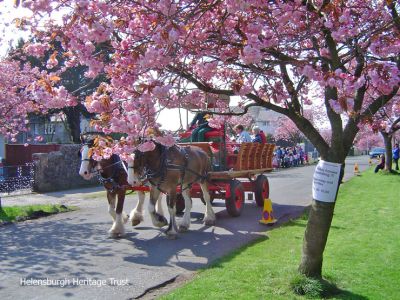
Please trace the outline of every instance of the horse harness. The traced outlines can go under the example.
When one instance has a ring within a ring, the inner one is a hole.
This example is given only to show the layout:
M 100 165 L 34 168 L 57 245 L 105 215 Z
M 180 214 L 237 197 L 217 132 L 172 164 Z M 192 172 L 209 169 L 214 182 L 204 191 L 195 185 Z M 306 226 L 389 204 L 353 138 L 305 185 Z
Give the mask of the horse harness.
M 125 187 L 124 186 L 119 184 L 118 181 L 119 181 L 118 174 L 123 169 L 126 173 L 126 169 L 122 161 L 117 155 L 114 154 L 111 156 L 114 161 L 113 163 L 100 170 L 99 169 L 97 174 L 99 182 L 104 186 L 104 187 L 108 192 L 113 193 L 119 189 L 125 189 Z M 113 170 L 112 175 L 108 177 L 105 177 L 101 174 L 103 173 L 105 169 L 111 168 L 112 166 Z
M 117 155 L 114 154 L 111 156 L 114 161 L 113 163 L 109 165 L 104 168 L 99 169 L 92 173 L 96 175 L 100 184 L 104 186 L 104 187 L 108 192 L 112 193 L 121 188 L 125 188 L 118 183 L 118 178 L 117 176 L 119 171 L 122 169 L 126 171 L 126 169 L 122 162 Z M 112 175 L 108 177 L 105 177 L 101 174 L 103 173 L 105 169 L 111 168 L 112 167 L 113 167 L 113 171 Z M 93 159 L 89 158 L 87 159 L 81 159 L 81 161 L 90 161 Z M 111 187 L 107 186 L 111 185 Z
M 184 161 L 182 165 L 175 164 L 171 163 L 171 159 L 167 159 L 169 149 L 164 145 L 160 145 L 161 149 L 160 167 L 157 171 L 151 172 L 151 170 L 145 166 L 144 169 L 144 174 L 139 179 L 145 182 L 147 181 L 158 189 L 162 193 L 166 194 L 166 192 L 161 189 L 161 185 L 165 182 L 166 176 L 168 170 L 178 170 L 181 172 L 180 177 L 180 181 L 181 191 L 190 188 L 192 184 L 198 180 L 200 177 L 203 181 L 207 179 L 207 175 L 202 175 L 194 171 L 188 167 L 189 160 L 189 155 L 186 147 L 178 147 L 176 144 L 172 147 L 176 147 L 178 151 L 183 155 Z M 197 177 L 194 181 L 187 185 L 187 187 L 183 190 L 183 182 L 186 172 L 189 172 L 196 175 Z M 143 155 L 140 151 L 139 154 L 139 158 L 142 159 Z M 159 182 L 156 184 L 153 180 L 159 178 Z
M 91 173 L 96 175 L 97 176 L 99 181 L 108 192 L 113 193 L 117 190 L 123 188 L 125 188 L 125 186 L 121 186 L 117 181 L 118 181 L 117 173 L 122 169 L 128 174 L 127 170 L 124 164 L 120 158 L 115 154 L 111 154 L 113 155 L 111 157 L 114 162 L 104 168 L 98 169 Z M 113 172 L 111 176 L 107 177 L 104 177 L 100 174 L 106 169 L 110 168 L 113 167 Z M 93 145 L 93 143 L 87 142 L 82 144 L 85 145 L 89 147 L 90 149 Z M 84 161 L 91 161 L 95 159 L 91 158 L 87 158 L 81 159 L 82 163 Z M 109 189 L 108 185 L 112 185 Z

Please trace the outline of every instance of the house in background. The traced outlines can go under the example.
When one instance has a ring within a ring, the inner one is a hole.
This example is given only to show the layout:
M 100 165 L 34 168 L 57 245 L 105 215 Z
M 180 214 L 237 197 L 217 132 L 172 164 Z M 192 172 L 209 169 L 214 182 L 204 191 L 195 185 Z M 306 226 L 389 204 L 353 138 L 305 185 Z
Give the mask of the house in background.
M 41 144 L 52 143 L 59 144 L 72 143 L 71 135 L 70 135 L 65 115 L 59 113 L 49 116 L 40 116 L 34 115 L 29 117 L 29 121 L 28 125 L 29 131 L 20 133 L 17 137 L 17 141 L 12 144 L 23 144 L 27 143 L 32 144 Z M 93 129 L 90 125 L 90 121 L 82 116 L 81 117 L 80 126 L 82 134 L 84 132 L 93 131 Z M 36 140 L 38 137 L 42 137 L 43 139 Z M 11 144 L 11 142 L 7 142 Z
M 248 112 L 254 120 L 254 125 L 258 126 L 262 130 L 263 130 L 265 134 L 274 136 L 276 130 L 278 126 L 278 120 L 282 115 L 276 112 L 263 107 L 259 107 L 255 106 L 256 107 L 250 107 Z M 315 147 L 306 138 L 301 145 L 303 149 L 307 152 L 315 152 Z M 287 146 L 287 142 L 281 140 L 276 143 L 281 146 Z
M 250 107 L 248 112 L 254 120 L 254 125 L 259 127 L 266 134 L 274 135 L 277 127 L 277 121 L 280 115 L 280 114 L 276 112 L 263 107 L 256 106 L 254 107 Z
M 95 127 L 90 126 L 90 119 L 84 118 L 86 117 L 81 116 L 80 124 L 81 132 L 82 133 L 92 132 L 97 131 L 93 128 Z
M 26 132 L 22 132 L 16 136 L 17 140 L 14 144 L 23 144 L 27 143 L 31 144 L 60 143 L 71 143 L 70 135 L 66 129 L 66 125 L 59 113 L 51 116 L 42 116 L 34 115 L 29 117 L 29 122 L 26 126 L 30 129 Z M 37 139 L 38 137 L 42 137 L 42 139 Z
M 3 159 L 3 163 L 7 166 L 23 165 L 28 162 L 32 162 L 32 154 L 37 153 L 46 153 L 59 150 L 60 148 L 60 144 L 68 144 L 72 143 L 65 117 L 63 114 L 55 114 L 50 116 L 30 116 L 27 126 L 30 129 L 26 132 L 22 132 L 16 136 L 17 141 L 13 142 L 0 136 L 0 155 Z M 92 130 L 90 126 L 90 121 L 82 117 L 81 116 L 80 125 L 82 132 Z

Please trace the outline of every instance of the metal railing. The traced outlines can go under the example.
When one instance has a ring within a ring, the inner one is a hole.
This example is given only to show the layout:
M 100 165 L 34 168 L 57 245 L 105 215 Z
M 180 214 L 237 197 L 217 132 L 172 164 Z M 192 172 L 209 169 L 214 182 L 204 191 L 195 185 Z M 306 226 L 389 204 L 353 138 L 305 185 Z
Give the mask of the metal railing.
M 8 194 L 19 191 L 32 191 L 33 186 L 34 182 L 34 167 L 33 163 L 28 163 L 24 165 L 12 166 L 6 166 L 0 167 L 0 195 Z

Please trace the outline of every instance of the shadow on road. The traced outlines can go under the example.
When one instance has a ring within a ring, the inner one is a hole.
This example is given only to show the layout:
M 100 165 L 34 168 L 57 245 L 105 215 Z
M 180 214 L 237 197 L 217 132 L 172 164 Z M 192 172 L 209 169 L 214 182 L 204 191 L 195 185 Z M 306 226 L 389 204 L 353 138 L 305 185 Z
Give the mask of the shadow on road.
M 149 240 L 129 237 L 124 237 L 131 242 L 132 247 L 141 251 L 137 253 L 124 257 L 124 261 L 152 266 L 165 266 L 176 265 L 187 270 L 192 271 L 204 267 L 221 255 L 227 254 L 238 246 L 250 241 L 261 237 L 265 237 L 265 232 L 279 226 L 285 222 L 292 216 L 300 216 L 304 210 L 304 206 L 295 206 L 274 204 L 274 209 L 275 217 L 279 219 L 278 223 L 273 226 L 267 226 L 259 224 L 258 221 L 261 217 L 261 209 L 252 203 L 248 203 L 243 210 L 242 215 L 238 218 L 231 218 L 224 209 L 217 214 L 217 223 L 216 227 L 207 227 L 202 224 L 203 213 L 191 212 L 192 225 L 197 224 L 196 228 L 191 228 L 190 232 L 180 234 L 177 240 L 168 240 L 163 233 Z M 193 256 L 197 258 L 204 258 L 206 259 L 193 260 Z M 216 202 L 215 206 L 221 206 L 221 203 Z
M 0 228 L 2 240 L 0 246 L 0 250 L 1 272 L 3 276 L 13 274 L 19 277 L 40 278 L 54 274 L 66 274 L 70 277 L 85 277 L 90 276 L 94 278 L 103 276 L 102 272 L 89 271 L 87 267 L 94 267 L 93 263 L 88 262 L 86 258 L 89 256 L 111 256 L 115 255 L 112 248 L 112 241 L 104 241 L 104 231 L 105 223 L 97 223 L 83 222 L 79 224 L 74 224 L 69 221 L 73 218 L 65 218 L 61 221 L 54 221 L 50 220 L 38 223 L 32 222 L 26 222 L 22 224 L 4 226 Z
M 150 223 L 148 215 L 146 215 L 146 222 L 135 228 L 126 225 L 127 235 L 120 239 L 110 239 L 106 233 L 112 224 L 105 210 L 92 210 L 73 212 L 63 215 L 53 216 L 49 218 L 0 227 L 1 240 L 0 247 L 0 294 L 5 294 L 14 299 L 34 290 L 41 295 L 55 295 L 62 297 L 85 297 L 96 291 L 96 287 L 74 285 L 63 288 L 57 287 L 20 287 L 20 278 L 33 278 L 37 279 L 90 278 L 96 280 L 101 280 L 113 277 L 129 278 L 129 286 L 118 292 L 132 295 L 141 294 L 143 290 L 184 272 L 197 270 L 208 265 L 216 259 L 253 240 L 267 236 L 265 232 L 287 221 L 293 215 L 300 216 L 305 207 L 274 204 L 274 212 L 279 221 L 275 226 L 267 226 L 259 224 L 262 209 L 253 203 L 246 203 L 241 216 L 237 218 L 231 218 L 216 199 L 217 221 L 216 226 L 208 227 L 202 224 L 203 213 L 194 211 L 191 215 L 192 226 L 188 232 L 179 234 L 176 240 L 167 239 L 163 229 L 155 229 Z M 102 289 L 102 294 L 112 295 L 114 290 L 112 286 Z
M 49 220 L 38 222 L 28 222 L 0 227 L 2 239 L 0 250 L 1 272 L 7 274 L 13 274 L 26 277 L 41 277 L 47 275 L 64 273 L 74 277 L 100 277 L 104 275 L 100 272 L 87 270 L 96 267 L 87 257 L 106 257 L 121 256 L 120 252 L 114 250 L 116 244 L 129 244 L 124 246 L 125 250 L 135 250 L 125 252 L 134 254 L 124 256 L 123 261 L 150 266 L 159 266 L 175 264 L 182 268 L 189 270 L 194 270 L 204 266 L 217 257 L 230 251 L 245 241 L 249 241 L 264 235 L 264 232 L 273 228 L 258 224 L 261 214 L 261 209 L 252 203 L 246 204 L 240 218 L 231 218 L 224 210 L 217 213 L 217 224 L 214 228 L 202 225 L 203 214 L 196 212 L 191 213 L 192 226 L 188 233 L 180 233 L 177 240 L 167 240 L 162 230 L 157 230 L 150 226 L 141 226 L 131 229 L 127 229 L 127 234 L 123 239 L 115 240 L 106 238 L 106 234 L 111 222 L 90 222 L 82 216 L 78 217 L 68 217 L 61 220 Z M 275 216 L 280 220 L 278 224 L 285 222 L 290 215 L 296 214 L 300 215 L 305 207 L 274 204 Z M 154 237 L 145 239 L 140 233 L 148 230 L 154 231 Z M 193 262 L 192 256 L 205 259 Z

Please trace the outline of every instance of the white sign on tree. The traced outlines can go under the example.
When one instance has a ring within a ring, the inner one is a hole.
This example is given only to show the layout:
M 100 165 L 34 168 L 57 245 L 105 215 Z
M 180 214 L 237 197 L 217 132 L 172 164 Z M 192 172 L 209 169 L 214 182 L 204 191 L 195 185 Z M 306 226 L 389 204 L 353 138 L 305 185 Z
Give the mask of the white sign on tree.
M 316 167 L 313 178 L 313 183 L 312 187 L 313 193 L 313 199 L 324 202 L 335 202 L 338 187 L 341 165 L 341 164 L 334 163 L 328 162 L 321 160 Z

